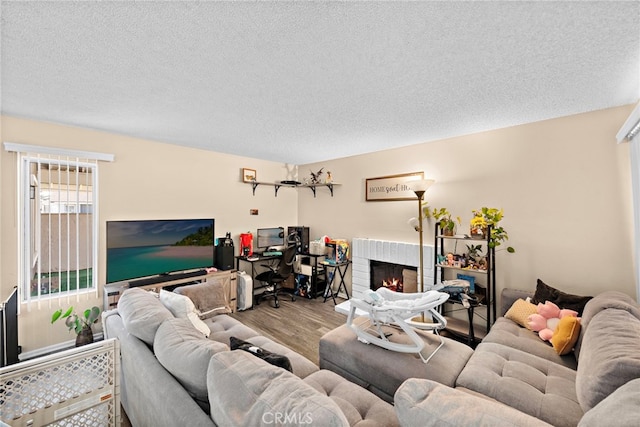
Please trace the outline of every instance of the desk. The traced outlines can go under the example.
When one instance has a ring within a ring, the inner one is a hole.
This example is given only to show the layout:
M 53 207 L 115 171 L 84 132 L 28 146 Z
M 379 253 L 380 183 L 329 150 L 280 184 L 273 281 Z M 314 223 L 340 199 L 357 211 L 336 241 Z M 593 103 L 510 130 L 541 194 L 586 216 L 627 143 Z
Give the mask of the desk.
M 261 255 L 257 255 L 255 259 L 250 260 L 243 256 L 235 256 L 236 262 L 236 271 L 242 271 L 240 268 L 240 261 L 250 263 L 251 269 L 250 275 L 252 279 L 255 279 L 256 274 L 255 267 L 256 263 L 264 262 L 268 262 L 268 264 L 271 264 L 271 261 L 281 258 L 281 255 L 271 255 L 267 256 Z
M 325 303 L 329 295 L 333 300 L 335 306 L 336 302 L 335 296 L 339 293 L 341 288 L 343 288 L 345 292 L 348 300 L 350 298 L 344 281 L 345 275 L 347 271 L 351 261 L 349 261 L 338 263 L 332 263 L 325 261 L 321 262 L 322 266 L 323 264 L 325 274 L 326 282 L 326 286 L 323 294 Z M 340 280 L 338 288 L 334 294 L 332 286 L 335 280 L 336 272 L 339 276 Z M 327 271 L 328 268 L 334 268 L 334 271 L 332 275 L 329 275 Z

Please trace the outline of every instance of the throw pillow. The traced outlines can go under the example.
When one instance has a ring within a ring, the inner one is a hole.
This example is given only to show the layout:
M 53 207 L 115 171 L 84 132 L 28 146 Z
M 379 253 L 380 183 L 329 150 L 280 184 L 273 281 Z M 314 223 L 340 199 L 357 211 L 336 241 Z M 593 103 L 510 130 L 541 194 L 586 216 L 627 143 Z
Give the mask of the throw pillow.
M 172 314 L 159 300 L 156 294 L 140 288 L 132 288 L 125 290 L 118 301 L 117 308 L 119 313 L 128 332 L 132 335 L 143 341 L 149 346 L 153 345 L 154 338 L 159 327 L 166 319 L 175 318 Z
M 221 282 L 214 280 L 210 280 L 204 283 L 179 287 L 173 292 L 189 297 L 194 304 L 201 319 L 209 318 L 219 314 L 231 313 L 231 310 L 226 299 L 226 294 Z
M 585 305 L 593 296 L 583 296 L 568 294 L 561 291 L 546 284 L 542 280 L 538 279 L 535 293 L 532 302 L 533 304 L 544 303 L 547 301 L 551 301 L 557 305 L 562 309 L 569 309 L 578 312 L 578 317 L 581 316 Z
M 556 352 L 560 355 L 566 355 L 572 351 L 580 335 L 580 319 L 572 316 L 566 316 L 561 318 L 555 330 L 551 339 L 551 342 Z
M 211 332 L 209 328 L 198 316 L 195 306 L 191 300 L 186 296 L 164 290 L 160 290 L 160 300 L 163 305 L 172 312 L 173 315 L 178 318 L 187 318 L 192 323 L 194 327 L 202 333 L 205 337 L 209 337 Z
M 640 377 L 640 321 L 637 317 L 625 310 L 613 309 L 605 309 L 594 315 L 589 324 L 584 330 L 575 384 L 578 401 L 583 411 L 587 412 L 625 383 Z
M 505 314 L 505 318 L 511 320 L 519 325 L 528 329 L 531 329 L 528 324 L 527 319 L 530 315 L 535 314 L 537 309 L 537 306 L 521 298 L 520 298 L 515 301 L 511 307 Z
M 275 366 L 280 367 L 290 372 L 293 372 L 290 361 L 286 356 L 273 353 L 270 352 L 252 344 L 232 336 L 230 339 L 230 346 L 231 350 L 243 350 L 252 354 Z

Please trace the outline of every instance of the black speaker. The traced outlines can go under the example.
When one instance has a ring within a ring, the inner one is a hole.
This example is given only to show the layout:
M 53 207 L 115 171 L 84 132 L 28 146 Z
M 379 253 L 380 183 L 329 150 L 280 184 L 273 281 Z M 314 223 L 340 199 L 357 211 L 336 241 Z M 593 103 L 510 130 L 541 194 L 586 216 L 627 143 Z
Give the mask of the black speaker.
M 230 270 L 234 268 L 234 246 L 225 246 L 217 245 L 216 248 L 216 267 L 220 270 Z
M 309 227 L 301 226 L 288 226 L 288 235 L 295 233 L 300 241 L 300 245 L 297 252 L 305 254 L 309 253 Z

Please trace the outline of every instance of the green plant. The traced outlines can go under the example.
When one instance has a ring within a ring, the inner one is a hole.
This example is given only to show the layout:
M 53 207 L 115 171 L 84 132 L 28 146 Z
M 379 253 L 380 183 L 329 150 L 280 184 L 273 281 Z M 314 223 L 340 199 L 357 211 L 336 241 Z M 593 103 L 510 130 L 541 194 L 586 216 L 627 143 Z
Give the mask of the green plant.
M 481 256 L 482 245 L 478 244 L 479 245 L 475 245 L 471 244 L 473 245 L 466 245 L 467 249 L 467 254 L 468 258 L 475 261 L 475 260 Z
M 508 240 L 508 233 L 503 227 L 499 225 L 504 216 L 504 213 L 502 209 L 483 207 L 479 210 L 472 210 L 473 216 L 470 222 L 472 228 L 473 227 L 483 228 L 491 225 L 491 233 L 488 244 L 490 248 L 495 248 L 501 245 L 502 242 Z M 514 253 L 515 251 L 514 247 L 509 246 L 505 249 L 510 253 Z
M 101 311 L 99 307 L 95 306 L 89 309 L 85 310 L 81 316 L 73 312 L 73 306 L 70 306 L 65 312 L 61 309 L 56 310 L 52 315 L 51 322 L 52 324 L 61 318 L 66 319 L 65 324 L 69 329 L 69 331 L 74 330 L 76 334 L 80 333 L 84 327 L 90 327 L 92 323 L 96 323 Z
M 451 232 L 455 229 L 456 223 L 461 224 L 461 220 L 460 217 L 455 217 L 455 221 L 454 219 L 449 211 L 445 208 L 441 208 L 439 209 L 435 208 L 431 211 L 428 210 L 428 208 L 425 208 L 425 214 L 428 218 L 432 217 L 439 222 L 442 230 L 447 230 Z

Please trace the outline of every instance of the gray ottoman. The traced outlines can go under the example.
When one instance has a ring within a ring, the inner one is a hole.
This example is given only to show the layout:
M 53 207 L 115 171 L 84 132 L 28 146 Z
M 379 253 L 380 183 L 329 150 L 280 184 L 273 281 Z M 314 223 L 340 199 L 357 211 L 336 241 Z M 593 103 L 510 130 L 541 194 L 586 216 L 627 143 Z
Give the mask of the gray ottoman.
M 388 402 L 393 403 L 393 396 L 400 385 L 408 378 L 420 378 L 429 379 L 453 387 L 459 374 L 474 351 L 464 344 L 444 337 L 445 344 L 426 365 L 417 354 L 395 352 L 370 344 L 359 342 L 354 332 L 344 324 L 324 335 L 319 342 L 319 360 L 320 368 L 330 370 L 367 389 Z M 426 344 L 422 354 L 428 357 L 440 343 L 440 338 L 429 332 L 417 331 Z M 410 341 L 401 330 L 385 326 L 384 331 L 391 333 L 389 339 L 394 342 L 409 343 Z

